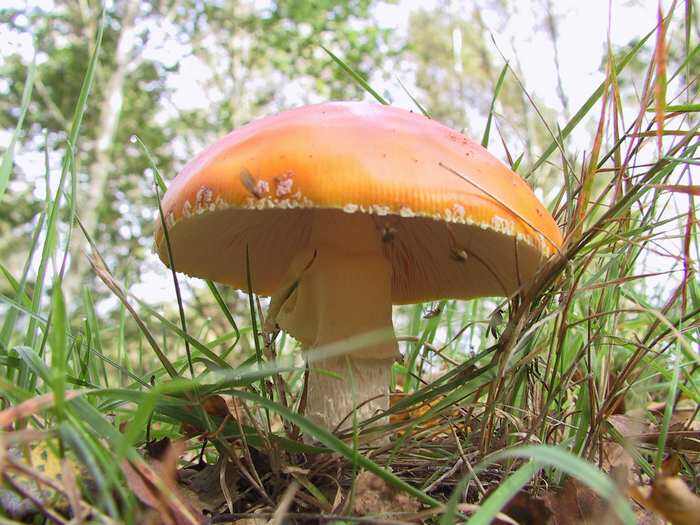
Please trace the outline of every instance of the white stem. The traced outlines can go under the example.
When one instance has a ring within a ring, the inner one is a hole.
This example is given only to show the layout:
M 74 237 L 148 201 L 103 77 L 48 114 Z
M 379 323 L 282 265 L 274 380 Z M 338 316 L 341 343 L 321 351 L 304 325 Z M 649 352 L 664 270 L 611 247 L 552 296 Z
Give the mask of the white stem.
M 361 422 L 389 408 L 389 393 L 388 388 L 393 358 L 385 359 L 355 359 L 351 355 L 326 359 L 311 363 L 308 381 L 305 416 L 315 423 L 331 430 L 346 430 L 352 428 L 355 422 Z
M 392 268 L 383 254 L 380 235 L 370 215 L 317 211 L 313 223 L 310 244 L 292 263 L 286 283 L 272 299 L 270 310 L 278 314 L 277 321 L 280 326 L 302 343 L 305 349 L 310 351 L 310 370 L 307 396 L 306 415 L 315 422 L 332 430 L 360 404 L 356 415 L 362 420 L 388 408 L 391 364 L 398 354 L 392 323 L 391 286 Z M 345 430 L 353 424 L 352 414 L 340 428 Z

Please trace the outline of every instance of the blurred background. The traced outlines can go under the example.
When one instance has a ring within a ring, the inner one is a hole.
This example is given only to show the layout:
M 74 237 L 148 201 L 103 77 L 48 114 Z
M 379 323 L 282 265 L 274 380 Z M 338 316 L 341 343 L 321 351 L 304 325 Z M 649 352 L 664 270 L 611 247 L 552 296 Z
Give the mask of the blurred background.
M 166 181 L 207 144 L 253 119 L 299 105 L 341 99 L 372 99 L 324 52 L 323 45 L 366 78 L 375 89 L 391 103 L 418 111 L 414 98 L 436 119 L 480 141 L 497 81 L 507 62 L 509 66 L 496 107 L 489 149 L 506 163 L 521 157 L 521 173 L 526 174 L 538 155 L 604 79 L 607 52 L 619 58 L 657 24 L 657 1 L 575 0 L 376 1 L 372 0 L 208 1 L 151 1 L 115 0 L 106 4 L 106 31 L 82 132 L 76 146 L 77 213 L 115 276 L 138 298 L 174 318 L 176 305 L 171 276 L 151 251 L 156 212 L 154 174 L 136 136 L 149 148 Z M 21 142 L 15 145 L 15 168 L 0 207 L 0 257 L 7 272 L 20 276 L 44 202 L 57 183 L 74 108 L 93 45 L 102 6 L 90 0 L 5 2 L 0 10 L 0 148 L 7 148 L 16 124 L 28 67 L 35 60 L 37 75 Z M 123 315 L 116 298 L 97 281 L 84 255 L 86 240 L 76 231 L 71 241 L 64 290 L 76 319 L 86 315 L 92 302 L 104 321 Z M 225 331 L 228 325 L 201 282 L 181 277 L 193 324 L 205 332 Z M 554 155 L 527 178 L 545 204 L 549 204 L 562 186 L 560 160 Z M 621 98 L 637 99 L 653 49 L 653 38 L 618 79 Z M 591 148 L 599 111 L 596 105 L 565 146 L 574 160 L 581 162 L 580 152 Z M 661 301 L 669 275 L 644 281 L 651 303 Z M 234 291 L 223 292 L 233 312 L 244 315 L 248 304 Z M 0 292 L 12 296 L 10 282 L 0 278 Z M 54 259 L 47 272 L 54 272 L 62 261 Z M 652 271 L 658 254 L 645 261 Z M 486 313 L 494 304 L 481 305 Z

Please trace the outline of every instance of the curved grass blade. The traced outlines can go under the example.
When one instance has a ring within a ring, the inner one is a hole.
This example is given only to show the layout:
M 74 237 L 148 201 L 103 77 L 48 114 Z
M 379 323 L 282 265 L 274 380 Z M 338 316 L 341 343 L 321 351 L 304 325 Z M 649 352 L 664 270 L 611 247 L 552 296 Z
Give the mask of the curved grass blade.
M 319 46 L 334 60 L 353 80 L 382 104 L 389 105 L 389 102 L 376 92 L 363 77 L 341 59 L 323 45 Z
M 482 139 L 481 144 L 484 148 L 488 147 L 490 131 L 494 112 L 495 103 L 502 89 L 504 79 L 510 65 L 506 62 L 499 75 L 491 102 L 490 108 L 486 125 Z
M 626 525 L 635 525 L 636 521 L 634 514 L 629 504 L 620 493 L 616 486 L 606 475 L 591 464 L 563 449 L 547 445 L 539 445 L 535 446 L 526 446 L 501 452 L 491 457 L 489 463 L 509 458 L 516 458 L 529 459 L 541 466 L 548 465 L 577 479 L 585 484 L 602 497 L 608 500 L 617 514 Z
M 501 482 L 497 489 L 488 496 L 485 501 L 481 503 L 480 508 L 467 522 L 467 525 L 487 525 L 493 522 L 496 517 L 510 500 L 517 494 L 519 490 L 527 484 L 538 471 L 540 467 L 536 461 L 531 461 L 523 465 L 505 480 Z M 446 524 L 452 522 L 440 522 Z
M 9 144 L 3 155 L 2 162 L 0 165 L 0 201 L 3 197 L 8 185 L 13 165 L 14 155 L 14 149 L 21 132 L 31 98 L 36 72 L 36 54 L 35 54 L 29 67 L 24 86 L 21 102 L 19 118 Z
M 430 114 L 424 107 L 413 95 L 407 88 L 401 80 L 401 79 L 397 77 L 397 81 L 398 81 L 401 87 L 406 94 L 411 100 L 419 109 L 423 115 L 429 118 L 432 118 Z

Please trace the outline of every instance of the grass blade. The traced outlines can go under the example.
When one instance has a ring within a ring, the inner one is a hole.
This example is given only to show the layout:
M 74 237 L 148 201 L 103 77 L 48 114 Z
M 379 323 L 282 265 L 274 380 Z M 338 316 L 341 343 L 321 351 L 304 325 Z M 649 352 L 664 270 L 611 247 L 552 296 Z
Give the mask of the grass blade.
M 14 157 L 14 149 L 20 135 L 31 98 L 36 72 L 36 54 L 34 56 L 28 70 L 24 86 L 21 102 L 19 118 L 9 144 L 3 156 L 0 166 L 0 201 L 3 197 L 8 185 L 13 165 Z
M 525 446 L 499 453 L 491 458 L 491 463 L 507 458 L 517 458 L 530 459 L 541 466 L 548 465 L 577 479 L 588 486 L 598 494 L 609 501 L 618 515 L 626 525 L 635 525 L 636 521 L 634 514 L 627 501 L 622 496 L 613 482 L 604 474 L 591 464 L 561 448 L 547 445 Z
M 500 483 L 497 489 L 488 496 L 485 501 L 481 503 L 480 508 L 467 522 L 467 525 L 486 525 L 490 524 L 504 507 L 518 492 L 523 487 L 527 484 L 538 471 L 540 467 L 536 462 L 532 461 L 526 463 L 506 479 Z
M 389 105 L 389 102 L 376 92 L 362 76 L 346 63 L 323 45 L 321 47 L 333 60 L 337 64 L 359 85 L 366 91 L 372 95 L 378 102 L 385 105 Z
M 502 69 L 497 80 L 490 106 L 489 112 L 486 125 L 482 139 L 481 144 L 484 148 L 488 148 L 489 138 L 490 132 L 494 111 L 496 101 L 501 91 L 504 79 L 509 67 L 507 62 Z

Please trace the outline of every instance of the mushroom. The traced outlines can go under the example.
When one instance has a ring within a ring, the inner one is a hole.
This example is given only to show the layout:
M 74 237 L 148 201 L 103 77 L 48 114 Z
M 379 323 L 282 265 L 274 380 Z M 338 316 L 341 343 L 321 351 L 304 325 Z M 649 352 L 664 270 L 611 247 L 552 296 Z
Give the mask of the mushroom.
M 399 354 L 392 324 L 392 304 L 406 304 L 448 298 L 466 299 L 485 296 L 509 296 L 534 275 L 539 266 L 561 245 L 562 237 L 554 220 L 522 179 L 477 143 L 429 118 L 398 108 L 358 102 L 335 102 L 298 108 L 249 123 L 212 144 L 189 163 L 174 180 L 162 200 L 176 270 L 247 290 L 246 257 L 249 253 L 253 292 L 272 297 L 267 317 L 299 341 L 309 358 L 306 417 L 330 429 L 353 424 L 348 416 L 354 409 L 361 420 L 387 409 L 391 368 Z M 156 233 L 157 252 L 166 265 L 169 259 L 160 223 Z

